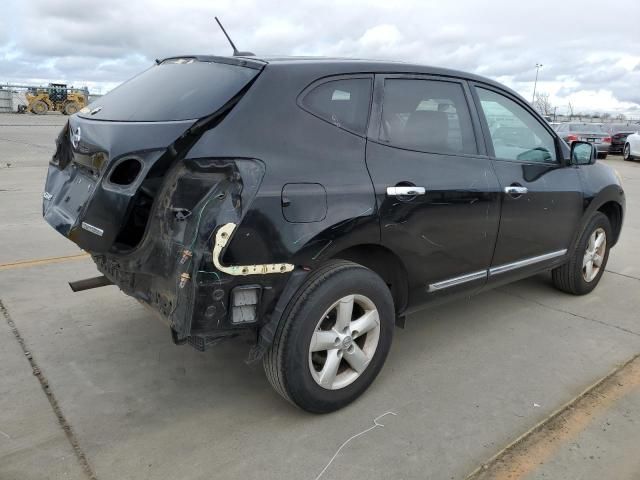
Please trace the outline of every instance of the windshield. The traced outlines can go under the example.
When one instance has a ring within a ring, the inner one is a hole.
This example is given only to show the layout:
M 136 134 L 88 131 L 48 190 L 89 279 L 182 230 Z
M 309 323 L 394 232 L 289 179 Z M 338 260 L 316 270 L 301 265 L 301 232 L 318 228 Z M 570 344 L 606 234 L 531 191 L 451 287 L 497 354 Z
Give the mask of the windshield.
M 258 74 L 259 70 L 236 65 L 200 61 L 189 59 L 189 62 L 166 62 L 152 67 L 129 80 L 91 104 L 80 116 L 97 120 L 122 121 L 169 121 L 195 119 L 201 118 L 214 112 L 222 106 Z
M 570 124 L 569 131 L 574 132 L 587 133 L 606 133 L 606 131 L 601 124 Z

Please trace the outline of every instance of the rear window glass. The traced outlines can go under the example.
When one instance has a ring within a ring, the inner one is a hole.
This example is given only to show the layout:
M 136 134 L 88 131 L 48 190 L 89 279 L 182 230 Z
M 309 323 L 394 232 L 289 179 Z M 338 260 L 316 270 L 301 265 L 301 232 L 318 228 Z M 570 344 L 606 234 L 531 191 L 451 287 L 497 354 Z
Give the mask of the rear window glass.
M 95 114 L 81 112 L 80 116 L 98 120 L 125 121 L 163 121 L 197 119 L 213 113 L 222 106 L 258 74 L 258 70 L 240 66 L 219 63 L 195 61 L 189 58 L 190 62 L 169 62 L 154 66 L 134 77 L 91 104 L 87 110 L 101 109 Z
M 585 133 L 589 132 L 596 133 L 606 133 L 606 131 L 601 124 L 570 124 L 569 131 L 574 132 L 578 132 Z
M 316 87 L 304 96 L 301 103 L 303 107 L 311 113 L 339 127 L 361 134 L 365 134 L 369 113 L 372 83 L 370 78 L 353 78 L 328 81 Z

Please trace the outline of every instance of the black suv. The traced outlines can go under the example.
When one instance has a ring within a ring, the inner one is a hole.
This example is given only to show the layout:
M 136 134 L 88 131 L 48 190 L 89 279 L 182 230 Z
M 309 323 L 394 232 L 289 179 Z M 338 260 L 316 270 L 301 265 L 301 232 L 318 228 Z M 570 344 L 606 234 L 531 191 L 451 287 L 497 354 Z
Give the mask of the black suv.
M 46 222 L 90 253 L 103 276 L 76 284 L 76 289 L 112 283 L 155 311 L 169 323 L 173 340 L 203 350 L 226 338 L 244 333 L 256 340 L 248 360 L 262 359 L 269 381 L 282 396 L 308 411 L 328 413 L 358 398 L 380 372 L 391 344 L 394 324 L 403 325 L 405 316 L 429 304 L 475 293 L 550 269 L 556 286 L 569 293 L 586 294 L 596 286 L 605 268 L 609 252 L 620 236 L 625 204 L 623 189 L 614 170 L 596 161 L 595 147 L 576 140 L 570 149 L 523 98 L 491 80 L 456 71 L 408 64 L 334 59 L 185 56 L 165 59 L 71 117 L 58 138 L 46 181 L 43 211 Z

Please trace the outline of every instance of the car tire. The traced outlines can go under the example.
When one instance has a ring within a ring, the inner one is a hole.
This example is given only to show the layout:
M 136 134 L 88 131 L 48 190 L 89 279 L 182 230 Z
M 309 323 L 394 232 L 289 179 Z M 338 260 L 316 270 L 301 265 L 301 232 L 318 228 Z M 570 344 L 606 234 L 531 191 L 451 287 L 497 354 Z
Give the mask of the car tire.
M 630 153 L 630 144 L 626 143 L 623 150 L 623 160 L 628 161 L 634 160 Z
M 606 159 L 608 154 L 606 153 L 603 154 L 599 153 L 597 155 L 598 160 L 599 159 L 604 160 Z
M 278 393 L 293 404 L 311 413 L 328 413 L 342 408 L 360 396 L 369 386 L 380 372 L 389 351 L 392 340 L 395 316 L 393 299 L 388 287 L 378 275 L 363 266 L 348 261 L 332 260 L 314 271 L 290 301 L 277 328 L 273 344 L 262 361 L 267 378 Z M 354 331 L 354 327 L 369 328 L 365 333 Z M 352 311 L 348 311 L 351 298 Z
M 552 270 L 552 279 L 555 287 L 562 291 L 576 295 L 583 295 L 591 292 L 597 285 L 606 267 L 611 243 L 613 239 L 611 225 L 608 217 L 601 212 L 597 212 L 592 217 L 583 231 L 568 262 L 563 265 Z

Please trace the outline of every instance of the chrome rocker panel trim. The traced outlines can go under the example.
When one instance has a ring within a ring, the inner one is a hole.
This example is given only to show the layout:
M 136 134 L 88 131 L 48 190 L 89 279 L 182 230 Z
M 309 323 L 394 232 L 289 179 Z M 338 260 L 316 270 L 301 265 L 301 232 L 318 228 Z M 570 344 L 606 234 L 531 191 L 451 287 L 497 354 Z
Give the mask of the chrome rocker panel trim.
M 438 282 L 428 285 L 427 292 L 433 292 L 455 286 L 472 281 L 478 280 L 502 273 L 506 272 L 563 256 L 567 253 L 567 249 L 564 249 L 537 256 L 526 258 L 518 261 L 493 267 L 487 270 L 478 271 Z
M 506 264 L 490 268 L 489 273 L 490 276 L 502 273 L 527 266 L 544 261 L 563 256 L 567 253 L 567 249 L 563 249 L 538 256 L 528 258 L 511 263 Z
M 428 292 L 433 292 L 468 282 L 481 279 L 486 278 L 488 274 L 488 270 L 479 271 L 467 274 L 431 284 L 428 287 Z

